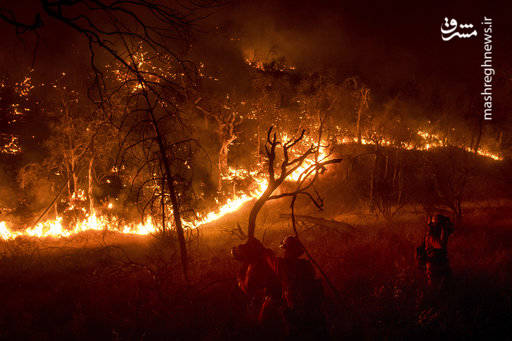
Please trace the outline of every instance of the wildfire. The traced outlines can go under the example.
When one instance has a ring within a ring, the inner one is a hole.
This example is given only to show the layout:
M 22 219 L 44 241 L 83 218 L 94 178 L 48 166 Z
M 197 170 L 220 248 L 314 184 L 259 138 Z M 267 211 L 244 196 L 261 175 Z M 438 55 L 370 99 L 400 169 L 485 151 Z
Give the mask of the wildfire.
M 261 71 L 266 71 L 270 68 L 273 68 L 280 72 L 293 71 L 296 69 L 294 66 L 283 64 L 285 63 L 278 63 L 274 62 L 264 63 L 263 61 L 246 58 L 245 60 L 246 64 L 253 68 L 258 70 Z
M 49 220 L 39 223 L 35 227 L 27 229 L 23 231 L 14 231 L 8 228 L 6 222 L 0 222 L 0 237 L 5 240 L 10 240 L 21 236 L 42 238 L 51 237 L 56 238 L 69 237 L 87 231 L 98 231 L 111 230 L 126 234 L 146 235 L 158 232 L 159 226 L 153 222 L 150 216 L 143 222 L 136 224 L 126 224 L 116 229 L 112 229 L 112 226 L 119 226 L 120 223 L 116 217 L 105 217 L 92 214 L 87 216 L 84 220 L 78 222 L 70 229 L 66 229 L 63 225 L 63 220 L 61 216 L 54 220 Z M 184 227 L 188 229 L 195 229 L 202 225 L 215 221 L 227 214 L 232 213 L 238 210 L 246 203 L 260 196 L 266 190 L 268 183 L 264 177 L 258 175 L 258 171 L 250 171 L 243 169 L 236 169 L 230 168 L 228 174 L 223 177 L 224 180 L 244 179 L 250 177 L 252 178 L 255 186 L 253 190 L 248 193 L 238 194 L 227 200 L 227 202 L 214 211 L 207 213 L 207 214 L 192 221 L 182 221 Z M 315 162 L 315 156 L 311 155 L 310 159 L 306 159 L 301 167 L 287 177 L 289 181 L 297 181 L 301 173 Z M 66 210 L 78 209 L 78 202 L 87 200 L 84 191 L 78 191 L 72 198 L 70 207 Z M 327 158 L 327 154 L 324 148 L 320 147 L 318 159 L 321 160 Z M 283 135 L 283 141 L 287 141 L 287 136 Z M 112 204 L 109 202 L 108 208 L 112 209 Z
M 76 222 L 71 229 L 66 229 L 63 225 L 63 218 L 59 217 L 54 220 L 49 220 L 39 223 L 35 227 L 20 231 L 13 231 L 8 227 L 6 222 L 0 222 L 0 237 L 5 240 L 10 240 L 21 236 L 42 238 L 51 237 L 55 238 L 70 237 L 77 234 L 88 231 L 102 231 L 107 230 L 116 231 L 125 234 L 147 235 L 155 233 L 159 231 L 159 226 L 153 223 L 151 216 L 141 223 L 125 224 L 113 230 L 112 226 L 119 226 L 121 222 L 115 217 L 105 217 L 92 214 L 87 216 L 84 220 Z M 186 229 L 194 229 L 200 226 L 214 221 L 228 214 L 236 211 L 246 203 L 261 195 L 267 186 L 266 180 L 259 179 L 255 179 L 256 184 L 256 188 L 248 194 L 239 195 L 227 200 L 227 202 L 216 210 L 208 213 L 203 217 L 193 221 L 181 221 Z M 108 207 L 111 208 L 111 203 Z
M 427 151 L 436 148 L 442 148 L 447 147 L 446 142 L 437 135 L 429 133 L 420 130 L 416 132 L 425 141 L 421 144 L 405 143 L 401 143 L 401 148 L 408 150 L 414 150 Z M 477 152 L 478 155 L 498 161 L 502 161 L 503 157 L 484 148 L 480 148 Z M 343 137 L 336 140 L 340 144 L 346 144 L 357 143 L 357 138 L 353 137 Z M 382 138 L 377 142 L 383 146 L 391 146 L 394 144 L 390 139 Z M 377 143 L 373 140 L 362 137 L 361 140 L 361 144 L 366 145 L 374 145 Z M 458 148 L 471 153 L 475 151 L 472 148 L 468 147 L 458 147 Z
M 51 237 L 56 238 L 65 238 L 88 231 L 116 231 L 124 234 L 147 235 L 158 232 L 160 227 L 152 221 L 151 217 L 147 217 L 142 223 L 122 223 L 116 216 L 99 216 L 94 213 L 87 214 L 85 208 L 80 208 L 79 202 L 87 200 L 84 191 L 79 191 L 72 196 L 71 204 L 66 210 L 80 209 L 85 213 L 85 218 L 77 222 L 69 229 L 64 226 L 62 217 L 42 222 L 31 228 L 21 231 L 9 229 L 7 222 L 0 222 L 0 239 L 11 240 L 21 236 L 41 238 Z M 247 193 L 239 193 L 234 195 L 217 209 L 191 221 L 182 221 L 184 227 L 188 229 L 194 229 L 217 220 L 226 215 L 235 212 L 248 202 L 260 196 L 265 190 L 268 184 L 267 180 L 256 171 L 230 168 L 228 174 L 223 176 L 223 181 L 232 181 L 236 179 L 243 179 L 252 178 L 254 185 L 254 189 Z M 318 153 L 311 154 L 298 169 L 288 176 L 287 181 L 298 181 L 302 173 L 317 161 L 326 161 L 329 157 L 326 141 L 322 140 L 318 149 Z M 416 133 L 424 139 L 425 143 L 419 146 L 410 144 L 401 145 L 403 149 L 427 150 L 446 146 L 438 136 L 421 131 Z M 496 160 L 503 160 L 503 158 L 484 149 L 480 149 L 476 154 Z M 357 143 L 357 139 L 349 137 L 338 138 L 338 143 L 343 144 Z M 306 136 L 302 142 L 302 147 L 314 144 L 312 137 Z M 385 139 L 380 139 L 379 145 L 389 146 L 393 145 L 392 141 Z M 372 139 L 361 138 L 361 143 L 365 145 L 376 144 Z M 285 133 L 281 138 L 285 142 L 290 140 Z M 114 204 L 108 203 L 108 209 L 112 209 Z M 470 153 L 470 148 L 462 148 Z M 297 153 L 301 147 L 297 145 Z
M 327 151 L 328 142 L 322 139 L 319 146 L 317 146 L 318 150 L 318 155 L 315 153 L 311 155 L 311 156 L 304 160 L 303 164 L 287 177 L 287 181 L 293 181 L 295 182 L 299 180 L 301 176 L 307 169 L 313 165 L 318 161 L 319 162 L 327 160 L 329 156 L 328 149 Z M 303 141 L 307 144 L 316 146 L 317 142 L 313 142 L 312 138 L 308 136 L 304 136 Z M 284 134 L 282 139 L 286 142 L 290 140 L 286 134 Z
M 435 134 L 431 134 L 423 131 L 419 131 L 416 133 L 427 141 L 429 141 L 424 148 L 418 148 L 421 150 L 428 150 L 432 148 L 446 147 L 446 143 L 444 142 L 442 138 Z M 477 154 L 484 157 L 490 158 L 494 160 L 500 161 L 504 158 L 497 154 L 493 153 L 489 151 L 484 148 L 477 149 L 476 155 Z M 474 152 L 473 148 L 468 147 L 464 147 L 460 148 L 468 152 Z
M 7 227 L 6 222 L 0 222 L 0 237 L 5 240 L 10 240 L 21 236 L 42 238 L 51 237 L 55 238 L 70 237 L 77 234 L 88 231 L 97 231 L 110 230 L 110 226 L 115 226 L 118 222 L 116 218 L 99 217 L 93 214 L 78 222 L 69 230 L 64 227 L 62 221 L 62 217 L 58 217 L 57 219 L 44 221 L 31 228 L 21 231 L 13 231 Z M 146 221 L 136 224 L 127 224 L 121 227 L 118 231 L 122 233 L 129 234 L 145 235 L 157 232 L 157 226 L 153 224 L 151 217 L 148 217 Z
M 219 219 L 227 214 L 235 212 L 239 209 L 246 203 L 261 195 L 267 187 L 267 183 L 266 180 L 256 180 L 257 188 L 249 194 L 243 194 L 239 196 L 235 196 L 234 198 L 228 199 L 227 203 L 222 206 L 216 211 L 210 212 L 203 218 L 197 220 L 193 222 L 184 222 L 184 226 L 194 229 L 200 226 L 214 221 Z
M 0 151 L 0 153 L 13 155 L 21 153 L 21 148 L 19 144 L 19 138 L 13 135 L 14 136 L 10 136 L 10 138 L 8 142 L 3 146 L 1 146 Z

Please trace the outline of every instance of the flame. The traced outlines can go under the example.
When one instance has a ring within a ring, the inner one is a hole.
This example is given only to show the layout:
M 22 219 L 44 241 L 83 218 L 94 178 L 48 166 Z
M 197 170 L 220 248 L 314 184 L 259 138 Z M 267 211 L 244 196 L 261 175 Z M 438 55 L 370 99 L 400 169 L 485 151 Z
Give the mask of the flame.
M 204 218 L 197 220 L 194 222 L 184 222 L 184 226 L 194 229 L 200 226 L 214 221 L 219 219 L 227 214 L 232 213 L 236 211 L 241 208 L 244 204 L 260 196 L 266 189 L 268 184 L 266 180 L 256 180 L 257 188 L 249 194 L 243 194 L 240 196 L 228 199 L 227 203 L 222 206 L 216 211 L 207 213 Z
M 39 223 L 35 227 L 20 231 L 13 231 L 7 227 L 6 222 L 0 222 L 0 237 L 5 240 L 10 240 L 21 236 L 43 238 L 51 237 L 56 238 L 70 237 L 77 234 L 88 231 L 96 231 L 111 230 L 110 227 L 115 226 L 117 222 L 117 218 L 98 217 L 94 214 L 87 216 L 84 220 L 77 222 L 70 231 L 64 227 L 62 222 L 63 218 L 59 217 L 54 220 L 49 220 Z M 127 224 L 116 230 L 122 233 L 129 234 L 145 235 L 157 232 L 157 226 L 153 224 L 151 217 L 148 217 L 144 222 L 136 224 Z
M 315 153 L 309 157 L 305 159 L 301 166 L 298 167 L 295 171 L 288 175 L 286 180 L 295 182 L 299 180 L 301 176 L 304 172 L 318 161 L 319 162 L 326 160 L 329 156 L 328 149 L 325 147 L 329 145 L 327 141 L 323 140 L 320 141 L 319 147 L 315 141 L 314 143 L 312 138 L 308 136 L 304 136 L 303 140 L 304 144 L 315 145 L 318 149 L 318 155 Z M 291 140 L 284 133 L 282 138 L 285 143 Z M 293 152 L 291 156 L 293 158 Z M 296 155 L 300 153 L 295 153 Z
M 418 150 L 428 150 L 434 148 L 447 147 L 443 140 L 439 135 L 433 134 L 420 130 L 416 133 L 427 141 L 424 147 L 419 146 Z M 502 161 L 503 157 L 497 154 L 491 152 L 484 148 L 481 148 L 475 153 L 483 157 L 487 157 L 496 161 Z M 471 153 L 475 151 L 472 148 L 468 147 L 459 147 L 459 148 Z
M 82 204 L 88 199 L 84 191 L 80 190 L 73 194 L 70 205 L 66 210 L 82 210 L 86 217 L 69 228 L 63 227 L 63 218 L 59 217 L 39 223 L 32 228 L 24 230 L 12 230 L 6 222 L 0 221 L 0 238 L 4 240 L 11 240 L 21 236 L 41 238 L 67 238 L 88 231 L 116 231 L 123 234 L 148 235 L 159 231 L 159 226 L 152 221 L 151 217 L 147 217 L 144 221 L 137 223 L 122 223 L 116 216 L 99 216 L 94 213 L 88 215 Z M 181 221 L 186 229 L 194 229 L 217 220 L 226 215 L 235 212 L 248 202 L 260 196 L 265 190 L 268 184 L 267 180 L 256 171 L 229 168 L 228 173 L 223 176 L 224 181 L 252 178 L 255 187 L 247 193 L 240 193 L 236 194 L 215 210 L 208 213 L 191 221 Z M 286 181 L 298 181 L 301 174 L 317 161 L 324 161 L 328 159 L 329 155 L 326 147 L 328 143 L 322 140 L 318 149 L 318 155 L 313 154 L 303 162 L 303 164 L 287 177 Z M 416 133 L 426 141 L 422 145 L 402 144 L 402 148 L 409 150 L 429 150 L 433 148 L 446 147 L 439 136 L 422 131 Z M 301 145 L 295 146 L 289 157 L 298 156 L 304 147 L 315 143 L 311 137 L 305 135 Z M 496 160 L 504 160 L 501 156 L 492 153 L 485 149 L 480 149 L 476 154 Z M 337 142 L 341 144 L 357 143 L 357 138 L 349 137 L 341 137 Z M 376 141 L 362 137 L 361 141 L 362 145 L 374 145 Z M 394 145 L 391 140 L 383 138 L 379 140 L 379 144 L 389 146 Z M 289 141 L 288 135 L 282 134 L 282 141 Z M 108 209 L 113 209 L 113 203 L 108 203 Z M 471 153 L 471 148 L 460 148 Z
M 11 232 L 8 228 L 5 221 L 4 223 L 3 221 L 1 222 L 0 223 L 0 237 L 5 240 L 6 240 L 11 238 Z
M 136 224 L 126 224 L 116 229 L 112 229 L 112 226 L 118 226 L 120 221 L 115 217 L 108 217 L 98 216 L 94 214 L 86 215 L 85 219 L 76 223 L 71 229 L 66 229 L 63 225 L 63 218 L 59 217 L 54 220 L 49 220 L 39 223 L 35 227 L 27 229 L 23 231 L 14 231 L 10 229 L 5 222 L 0 222 L 0 237 L 5 240 L 10 240 L 21 236 L 43 238 L 49 237 L 58 238 L 66 238 L 87 231 L 99 231 L 110 230 L 119 232 L 125 234 L 148 235 L 158 232 L 159 228 L 149 216 L 144 222 Z M 230 168 L 228 174 L 223 176 L 223 180 L 245 179 L 251 177 L 254 183 L 254 189 L 247 193 L 235 195 L 214 211 L 212 211 L 203 216 L 191 221 L 182 220 L 183 226 L 187 229 L 194 229 L 219 219 L 227 214 L 232 213 L 240 209 L 246 203 L 258 197 L 264 192 L 268 185 L 267 179 L 259 175 L 257 171 Z M 87 200 L 86 196 L 83 190 L 79 190 L 72 195 L 71 204 L 66 210 L 72 210 L 76 209 L 85 211 L 85 208 L 80 208 L 79 203 Z M 315 162 L 314 155 L 310 158 L 305 160 L 302 166 L 297 169 L 287 177 L 287 181 L 297 181 L 301 173 Z M 327 152 L 320 148 L 319 155 L 319 160 L 327 157 Z M 109 203 L 107 207 L 111 209 L 113 203 Z M 286 134 L 283 141 L 287 141 Z
M 0 222 L 0 238 L 7 240 L 11 240 L 21 236 L 43 238 L 51 237 L 56 238 L 66 238 L 87 231 L 116 231 L 124 234 L 147 235 L 155 233 L 159 231 L 159 226 L 153 223 L 152 218 L 148 217 L 145 221 L 139 223 L 125 224 L 120 227 L 112 229 L 112 226 L 119 226 L 119 218 L 99 216 L 95 214 L 87 215 L 85 219 L 74 224 L 71 229 L 66 229 L 63 225 L 63 217 L 58 217 L 53 220 L 47 220 L 38 224 L 34 227 L 21 231 L 16 231 L 12 230 L 8 227 L 6 222 Z M 214 221 L 228 214 L 236 211 L 246 203 L 261 195 L 267 186 L 266 180 L 256 180 L 257 188 L 248 194 L 233 197 L 215 211 L 210 212 L 203 217 L 194 221 L 182 221 L 183 225 L 186 229 L 194 229 L 200 226 Z
M 21 148 L 19 144 L 19 140 L 17 136 L 12 135 L 11 137 L 10 135 L 10 140 L 3 146 L 0 147 L 0 153 L 14 155 L 22 152 Z
M 8 227 L 6 222 L 0 222 L 0 238 L 7 240 L 11 240 L 21 236 L 43 238 L 51 237 L 56 238 L 66 238 L 87 231 L 116 231 L 124 234 L 147 235 L 155 233 L 159 231 L 159 226 L 153 223 L 151 216 L 139 223 L 125 224 L 117 228 L 112 228 L 112 226 L 119 226 L 120 223 L 117 217 L 98 216 L 94 214 L 86 215 L 85 219 L 74 224 L 71 229 L 66 229 L 63 225 L 63 217 L 58 217 L 53 220 L 49 220 L 39 223 L 35 227 L 20 231 L 16 231 L 12 230 Z M 194 229 L 200 226 L 214 221 L 228 214 L 236 211 L 246 203 L 261 195 L 267 187 L 267 182 L 265 179 L 255 178 L 256 188 L 249 193 L 240 195 L 227 200 L 227 202 L 216 210 L 208 213 L 204 216 L 193 221 L 182 221 L 183 225 L 186 229 Z M 82 190 L 72 196 L 72 204 L 66 210 L 76 209 L 75 203 L 86 199 Z M 233 178 L 248 174 L 255 174 L 255 172 L 241 172 L 231 169 Z M 110 209 L 114 206 L 110 202 L 107 207 Z
M 295 66 L 288 65 L 281 63 L 272 63 L 270 62 L 266 63 L 260 60 L 258 60 L 246 58 L 245 60 L 246 64 L 253 68 L 258 70 L 261 71 L 266 71 L 270 67 L 276 68 L 277 70 L 281 72 L 292 71 L 297 70 Z
M 420 136 L 424 140 L 422 144 L 417 145 L 412 143 L 402 143 L 401 148 L 408 150 L 428 151 L 434 148 L 443 148 L 448 146 L 439 135 L 426 132 L 426 131 L 419 130 L 415 133 Z M 480 148 L 476 154 L 497 161 L 502 161 L 503 157 L 484 148 Z M 346 144 L 357 143 L 357 138 L 353 137 L 339 137 L 336 141 L 340 144 Z M 390 146 L 395 145 L 391 140 L 384 138 L 379 138 L 379 145 Z M 362 145 L 375 145 L 376 141 L 362 137 L 361 142 Z M 475 151 L 472 148 L 468 147 L 458 147 L 458 148 L 471 153 Z

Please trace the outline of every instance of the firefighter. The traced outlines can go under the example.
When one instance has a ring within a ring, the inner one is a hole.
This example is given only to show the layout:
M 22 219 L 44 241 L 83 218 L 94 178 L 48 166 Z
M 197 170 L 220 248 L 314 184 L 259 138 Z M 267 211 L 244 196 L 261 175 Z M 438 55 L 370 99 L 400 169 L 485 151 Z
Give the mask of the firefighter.
M 282 329 L 282 321 L 280 312 L 281 302 L 281 287 L 278 279 L 272 270 L 268 265 L 264 258 L 265 248 L 258 239 L 250 238 L 247 242 L 238 246 L 232 248 L 231 253 L 234 258 L 241 262 L 241 267 L 237 275 L 237 283 L 239 288 L 243 293 L 247 299 L 247 312 L 250 320 L 256 323 L 263 331 L 278 330 Z
M 448 217 L 438 214 L 433 217 L 428 225 L 428 230 L 424 240 L 425 270 L 427 286 L 435 291 L 439 291 L 445 287 L 447 282 L 451 276 L 451 270 L 448 258 L 447 250 L 448 238 L 453 231 L 453 225 Z
M 282 290 L 282 308 L 286 331 L 286 335 L 291 339 L 309 340 L 310 339 L 326 339 L 328 335 L 326 327 L 324 315 L 322 311 L 323 293 L 322 285 L 320 280 L 316 279 L 315 271 L 312 265 L 308 260 L 301 258 L 305 251 L 301 242 L 295 236 L 288 236 L 282 241 L 280 246 L 284 251 L 283 257 L 278 257 L 269 249 L 264 249 L 265 259 L 270 267 L 277 276 L 280 282 Z

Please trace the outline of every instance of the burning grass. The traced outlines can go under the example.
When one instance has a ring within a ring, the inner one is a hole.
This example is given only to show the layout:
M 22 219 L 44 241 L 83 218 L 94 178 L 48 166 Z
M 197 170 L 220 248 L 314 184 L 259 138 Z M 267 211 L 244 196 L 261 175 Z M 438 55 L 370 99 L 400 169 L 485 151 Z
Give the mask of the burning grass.
M 0 319 L 2 338 L 45 339 L 67 338 L 80 339 L 140 339 L 210 339 L 257 338 L 257 333 L 244 318 L 243 310 L 244 300 L 235 287 L 235 276 L 238 266 L 230 257 L 227 250 L 239 241 L 218 226 L 213 225 L 189 240 L 193 262 L 191 266 L 192 287 L 188 287 L 182 282 L 175 241 L 167 238 L 132 237 L 115 234 L 102 235 L 91 231 L 85 239 L 44 241 L 24 238 L 3 242 L 0 261 L 1 287 L 6 294 Z M 422 279 L 415 266 L 413 252 L 424 231 L 419 216 L 391 225 L 371 218 L 364 224 L 354 224 L 352 233 L 332 225 L 299 224 L 304 243 L 332 280 L 342 295 L 340 303 L 328 292 L 326 308 L 332 333 L 335 337 L 363 338 L 458 337 L 465 335 L 473 337 L 498 335 L 503 332 L 510 332 L 509 318 L 512 311 L 510 287 L 512 283 L 512 241 L 511 217 L 503 207 L 490 218 L 476 210 L 454 234 L 449 246 L 455 281 L 443 303 L 432 308 L 422 300 Z M 288 221 L 278 216 L 284 207 L 273 203 L 262 214 L 263 225 L 258 236 L 270 247 L 277 250 L 278 241 L 289 232 Z M 222 225 L 234 222 L 224 219 Z

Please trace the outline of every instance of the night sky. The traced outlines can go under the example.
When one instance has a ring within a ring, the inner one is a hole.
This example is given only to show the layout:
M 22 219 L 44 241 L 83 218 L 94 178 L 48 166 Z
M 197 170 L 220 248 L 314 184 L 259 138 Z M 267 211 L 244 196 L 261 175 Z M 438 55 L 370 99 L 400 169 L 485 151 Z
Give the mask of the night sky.
M 493 18 L 493 64 L 497 74 L 494 80 L 495 92 L 495 120 L 506 120 L 508 108 L 502 99 L 510 94 L 510 61 L 512 56 L 511 39 L 512 30 L 507 19 L 512 6 L 461 1 L 447 3 L 439 1 L 419 3 L 415 2 L 327 1 L 304 2 L 290 1 L 234 1 L 208 11 L 209 16 L 194 27 L 200 44 L 201 35 L 208 37 L 213 51 L 222 56 L 245 56 L 248 50 L 257 49 L 261 53 L 284 58 L 300 70 L 315 72 L 335 69 L 340 78 L 357 75 L 372 89 L 377 102 L 383 103 L 388 99 L 401 95 L 429 110 L 436 110 L 437 96 L 441 106 L 451 101 L 450 108 L 461 108 L 460 102 L 471 102 L 468 110 L 479 110 L 483 74 L 480 66 L 483 56 L 482 30 L 481 19 L 485 16 Z M 42 14 L 44 25 L 38 32 L 40 37 L 34 67 L 43 78 L 60 73 L 63 68 L 73 70 L 87 66 L 89 56 L 82 38 Z M 4 38 L 1 42 L 1 71 L 14 74 L 27 70 L 34 60 L 34 33 L 15 36 L 13 27 L 0 23 Z M 440 29 L 445 17 L 454 18 L 461 23 L 473 23 L 478 31 L 478 36 L 468 39 L 453 39 L 447 42 L 442 41 Z M 30 22 L 40 10 L 38 1 L 23 0 L 8 5 L 19 19 Z M 230 46 L 215 43 L 220 28 L 239 39 Z M 467 112 L 455 114 L 473 115 Z
M 345 2 L 340 1 L 299 3 L 292 1 L 267 2 L 263 5 L 249 6 L 237 13 L 243 25 L 253 36 L 255 40 L 261 39 L 256 32 L 260 30 L 270 32 L 273 39 L 282 42 L 283 55 L 291 59 L 293 64 L 310 68 L 336 67 L 347 73 L 360 75 L 369 85 L 382 95 L 391 97 L 403 91 L 416 98 L 426 106 L 430 98 L 427 93 L 451 93 L 451 97 L 460 93 L 469 100 L 478 101 L 483 76 L 480 66 L 483 56 L 483 35 L 481 22 L 484 15 L 493 18 L 493 61 L 497 75 L 495 82 L 499 95 L 504 95 L 503 83 L 506 79 L 510 84 L 511 36 L 512 30 L 507 19 L 511 7 L 480 3 L 476 5 L 461 1 L 452 3 L 439 2 L 375 2 L 367 1 Z M 454 18 L 461 23 L 473 23 L 478 31 L 478 36 L 468 39 L 453 39 L 447 42 L 441 40 L 440 29 L 445 17 Z M 502 109 L 498 104 L 499 117 L 504 114 Z

